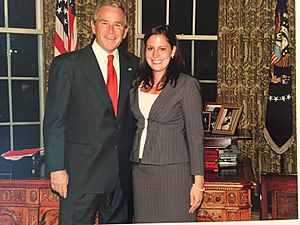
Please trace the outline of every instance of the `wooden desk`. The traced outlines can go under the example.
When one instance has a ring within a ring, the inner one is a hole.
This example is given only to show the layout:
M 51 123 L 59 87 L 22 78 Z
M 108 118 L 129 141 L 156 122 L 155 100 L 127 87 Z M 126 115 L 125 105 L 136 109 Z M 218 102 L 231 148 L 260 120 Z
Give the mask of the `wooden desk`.
M 229 146 L 235 146 L 237 145 L 237 141 L 242 140 L 250 140 L 253 138 L 249 135 L 220 135 L 206 134 L 204 137 L 204 147 L 207 148 L 217 148 L 219 149 L 226 148 Z
M 207 173 L 205 177 L 205 191 L 203 203 L 198 212 L 198 221 L 239 221 L 251 219 L 251 187 L 254 185 L 250 159 L 243 159 L 238 165 L 236 170 L 222 169 L 217 173 Z M 37 179 L 35 180 L 0 180 L 0 224 L 11 224 L 34 225 L 42 224 L 45 225 L 58 225 L 59 198 L 51 191 L 49 180 Z M 235 145 L 238 139 L 245 139 L 241 136 L 212 135 L 205 138 L 204 143 L 205 147 L 220 148 L 224 148 L 230 145 Z
M 217 173 L 215 172 L 209 172 L 205 174 L 205 188 L 204 199 L 202 204 L 198 212 L 198 221 L 202 222 L 207 221 L 214 221 L 218 222 L 223 221 L 242 221 L 251 220 L 251 189 L 254 184 L 251 163 L 249 159 L 245 158 L 241 161 L 240 161 L 235 169 L 230 168 L 222 169 Z
M 266 173 L 262 173 L 261 176 L 261 220 L 268 220 L 268 197 L 267 193 L 272 191 L 272 214 L 271 212 L 272 219 L 293 219 L 298 218 L 297 189 L 297 174 L 286 174 Z
M 0 180 L 0 224 L 9 224 L 32 225 L 36 225 L 40 224 L 47 225 L 58 225 L 58 218 L 59 200 L 57 195 L 53 193 L 50 189 L 50 180 L 38 180 Z

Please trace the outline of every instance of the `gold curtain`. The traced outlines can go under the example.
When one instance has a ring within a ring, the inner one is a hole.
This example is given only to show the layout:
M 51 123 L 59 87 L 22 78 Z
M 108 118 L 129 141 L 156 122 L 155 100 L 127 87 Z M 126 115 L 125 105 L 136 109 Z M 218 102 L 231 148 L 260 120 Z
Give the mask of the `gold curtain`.
M 43 39 L 44 61 L 44 75 L 45 73 L 44 81 L 45 79 L 44 85 L 46 91 L 49 69 L 50 64 L 54 56 L 54 42 L 55 20 L 55 13 L 56 1 L 43 0 L 44 8 L 44 32 Z M 90 23 L 94 10 L 97 0 L 76 0 L 76 8 L 78 36 L 78 43 L 80 49 L 91 43 L 93 36 L 91 29 Z M 134 53 L 134 43 L 135 21 L 135 0 L 124 0 L 128 8 L 128 15 L 129 29 L 126 41 L 127 47 L 130 52 Z
M 239 141 L 239 145 L 242 155 L 251 157 L 255 176 L 259 181 L 261 172 L 278 172 L 297 173 L 296 156 L 296 142 L 282 155 L 276 154 L 268 145 L 264 137 L 263 132 L 266 106 L 268 94 L 270 55 L 272 49 L 275 31 L 274 27 L 275 23 L 275 16 L 276 0 L 219 0 L 218 49 L 218 69 L 217 92 L 218 101 L 223 102 L 231 102 L 243 105 L 243 113 L 239 123 L 238 129 L 250 131 L 253 136 L 253 141 Z M 295 0 L 289 0 L 288 2 L 290 33 L 295 57 L 295 6 Z M 293 106 L 295 106 L 295 58 L 293 57 L 292 73 L 293 79 Z M 293 107 L 293 129 L 294 137 L 296 138 L 295 107 Z

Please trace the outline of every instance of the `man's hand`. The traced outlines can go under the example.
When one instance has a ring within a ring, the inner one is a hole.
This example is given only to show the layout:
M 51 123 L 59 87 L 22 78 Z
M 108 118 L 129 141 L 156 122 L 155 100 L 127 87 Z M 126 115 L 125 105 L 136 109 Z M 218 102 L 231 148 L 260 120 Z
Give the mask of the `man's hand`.
M 58 193 L 61 197 L 66 198 L 67 196 L 67 189 L 69 178 L 68 174 L 66 170 L 61 170 L 59 171 L 55 171 L 50 173 L 51 184 L 51 188 Z

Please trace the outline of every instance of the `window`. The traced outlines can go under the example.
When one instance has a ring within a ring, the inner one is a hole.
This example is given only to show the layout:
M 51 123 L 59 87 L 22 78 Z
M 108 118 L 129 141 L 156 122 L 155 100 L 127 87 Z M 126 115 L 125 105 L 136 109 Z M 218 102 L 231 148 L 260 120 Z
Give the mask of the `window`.
M 136 54 L 140 56 L 143 36 L 146 30 L 153 26 L 164 23 L 169 24 L 176 33 L 178 38 L 180 41 L 186 66 L 186 73 L 194 75 L 200 82 L 202 91 L 203 101 L 215 101 L 216 99 L 217 62 L 217 41 L 218 19 L 218 0 L 144 0 L 140 0 L 135 2 L 137 3 L 137 17 Z
M 41 123 L 43 112 L 43 91 L 42 44 L 42 0 L 29 0 L 25 1 L 13 0 L 0 0 L 0 96 L 0 154 L 7 151 L 39 147 L 43 145 L 41 134 Z M 11 166 L 9 162 L 0 157 L 0 177 L 11 176 Z

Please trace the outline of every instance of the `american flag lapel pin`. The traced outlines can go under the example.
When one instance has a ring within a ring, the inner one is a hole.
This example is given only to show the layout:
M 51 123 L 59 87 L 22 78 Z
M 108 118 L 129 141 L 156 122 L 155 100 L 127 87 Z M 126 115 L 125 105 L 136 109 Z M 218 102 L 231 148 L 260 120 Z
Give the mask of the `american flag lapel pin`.
M 132 68 L 130 67 L 129 66 L 128 71 L 132 71 Z

